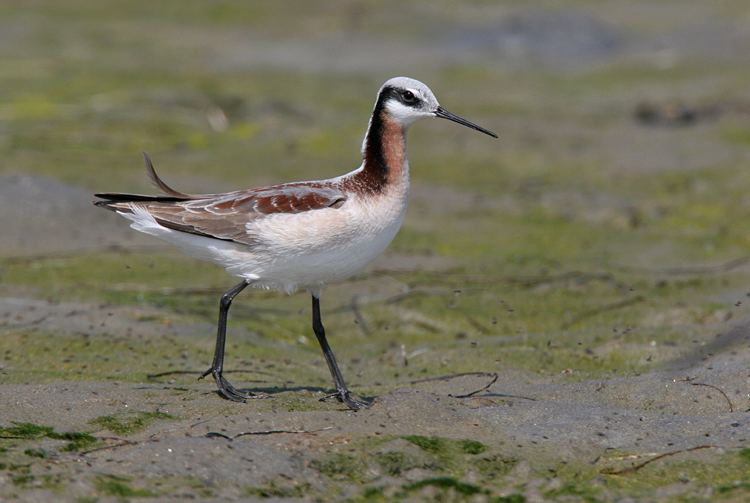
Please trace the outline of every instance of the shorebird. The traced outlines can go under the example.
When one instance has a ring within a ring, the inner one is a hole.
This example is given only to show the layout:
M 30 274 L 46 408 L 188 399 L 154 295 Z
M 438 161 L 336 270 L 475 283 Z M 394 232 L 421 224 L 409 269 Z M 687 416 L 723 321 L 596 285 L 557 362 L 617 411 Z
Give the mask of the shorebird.
M 497 138 L 496 134 L 442 108 L 431 90 L 425 84 L 410 78 L 398 77 L 387 80 L 379 90 L 362 146 L 362 164 L 357 169 L 336 178 L 314 181 L 295 182 L 218 194 L 191 195 L 173 189 L 158 176 L 148 155 L 143 153 L 150 180 L 166 195 L 155 196 L 117 193 L 98 193 L 95 205 L 111 210 L 131 221 L 131 228 L 173 243 L 190 255 L 217 263 L 242 280 L 221 296 L 215 351 L 211 367 L 200 376 L 212 375 L 222 396 L 237 402 L 266 395 L 236 388 L 223 376 L 227 318 L 233 299 L 248 286 L 291 293 L 301 288 L 309 290 L 312 298 L 312 327 L 324 355 L 336 388 L 334 396 L 354 411 L 370 404 L 350 393 L 327 340 L 320 312 L 321 289 L 327 284 L 343 280 L 360 271 L 383 251 L 396 235 L 404 219 L 410 186 L 406 144 L 407 130 L 416 120 L 433 117 L 444 118 Z

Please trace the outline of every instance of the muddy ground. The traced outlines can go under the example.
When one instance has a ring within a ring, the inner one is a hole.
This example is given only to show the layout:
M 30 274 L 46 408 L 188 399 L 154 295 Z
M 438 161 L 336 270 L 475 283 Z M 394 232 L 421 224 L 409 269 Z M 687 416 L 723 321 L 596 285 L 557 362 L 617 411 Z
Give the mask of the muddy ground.
M 0 353 L 0 499 L 35 502 L 148 500 L 165 501 L 746 501 L 750 496 L 750 174 L 750 75 L 743 59 L 750 47 L 749 14 L 744 2 L 578 2 L 566 3 L 302 3 L 291 13 L 280 5 L 182 2 L 179 8 L 137 1 L 100 6 L 79 2 L 0 6 L 0 94 Z M 362 274 L 323 293 L 323 318 L 349 386 L 374 404 L 355 413 L 328 399 L 330 378 L 310 327 L 309 297 L 255 291 L 242 293 L 231 310 L 226 375 L 235 383 L 270 395 L 240 404 L 221 399 L 210 381 L 196 379 L 211 360 L 218 298 L 235 280 L 129 229 L 124 221 L 91 205 L 92 191 L 151 191 L 140 163 L 140 151 L 149 151 L 165 180 L 188 192 L 209 192 L 280 181 L 338 175 L 353 166 L 376 86 L 396 73 L 426 80 L 446 107 L 500 133 L 498 143 L 442 122 L 419 124 L 409 134 L 414 189 L 406 224 L 388 252 Z

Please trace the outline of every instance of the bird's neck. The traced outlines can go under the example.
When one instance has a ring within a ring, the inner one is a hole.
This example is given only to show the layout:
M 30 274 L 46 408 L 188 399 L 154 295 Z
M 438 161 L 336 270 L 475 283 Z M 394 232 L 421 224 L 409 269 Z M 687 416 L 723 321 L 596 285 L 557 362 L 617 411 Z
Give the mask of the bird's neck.
M 367 185 L 373 193 L 383 192 L 390 187 L 408 185 L 408 166 L 406 136 L 407 128 L 391 117 L 383 107 L 376 106 L 370 121 L 363 145 L 363 166 L 360 174 L 367 179 Z

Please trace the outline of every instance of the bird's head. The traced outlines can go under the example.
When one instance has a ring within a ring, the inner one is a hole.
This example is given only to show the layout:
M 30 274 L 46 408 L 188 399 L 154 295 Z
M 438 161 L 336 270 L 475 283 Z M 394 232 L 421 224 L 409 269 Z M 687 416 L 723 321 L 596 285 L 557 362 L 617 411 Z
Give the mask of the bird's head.
M 385 82 L 379 91 L 377 103 L 388 116 L 406 128 L 419 119 L 433 117 L 443 118 L 471 128 L 496 138 L 496 134 L 463 118 L 448 111 L 441 107 L 432 91 L 422 82 L 406 77 L 396 77 Z

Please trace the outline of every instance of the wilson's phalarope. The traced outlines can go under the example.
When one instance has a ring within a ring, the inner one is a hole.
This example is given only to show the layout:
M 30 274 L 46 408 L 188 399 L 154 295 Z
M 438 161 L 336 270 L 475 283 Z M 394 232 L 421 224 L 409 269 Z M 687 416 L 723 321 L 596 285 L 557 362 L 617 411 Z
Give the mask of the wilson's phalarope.
M 430 117 L 445 118 L 497 138 L 494 133 L 443 109 L 427 85 L 409 78 L 399 77 L 388 80 L 380 89 L 362 146 L 363 163 L 356 170 L 333 179 L 290 183 L 219 194 L 193 195 L 174 190 L 158 177 L 148 156 L 144 154 L 148 173 L 154 184 L 166 194 L 162 196 L 110 193 L 100 193 L 95 204 L 116 212 L 131 221 L 132 228 L 171 242 L 192 255 L 215 262 L 243 280 L 221 297 L 216 345 L 212 366 L 201 376 L 213 375 L 221 395 L 232 400 L 241 401 L 262 395 L 236 389 L 223 376 L 227 316 L 233 298 L 249 285 L 291 293 L 301 287 L 309 290 L 312 296 L 312 324 L 335 384 L 337 398 L 353 410 L 369 405 L 350 394 L 327 341 L 320 314 L 320 291 L 325 284 L 342 280 L 360 271 L 383 251 L 395 236 L 404 219 L 409 189 L 409 168 L 406 149 L 406 134 L 410 125 L 419 119 Z

